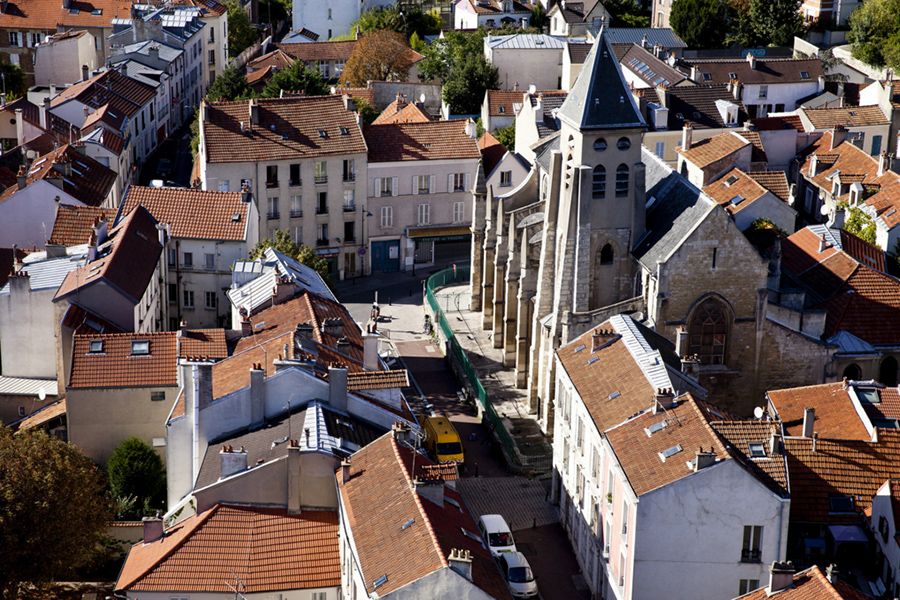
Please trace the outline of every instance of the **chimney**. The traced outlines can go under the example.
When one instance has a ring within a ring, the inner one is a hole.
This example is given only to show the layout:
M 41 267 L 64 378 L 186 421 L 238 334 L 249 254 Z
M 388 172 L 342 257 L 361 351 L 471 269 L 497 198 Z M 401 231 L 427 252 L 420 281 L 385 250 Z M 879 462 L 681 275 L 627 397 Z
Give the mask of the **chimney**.
M 305 322 L 297 325 L 296 330 L 296 335 L 299 339 L 304 340 L 311 340 L 313 337 L 313 326 L 309 322 Z
M 344 367 L 328 367 L 329 398 L 329 403 L 332 409 L 341 412 L 347 412 L 348 399 L 347 386 L 347 369 Z
M 699 69 L 696 65 L 692 65 L 690 68 L 690 79 L 695 82 L 697 82 L 699 77 L 700 77 L 700 73 Z
M 751 53 L 748 52 L 746 56 L 746 60 L 747 60 L 749 64 L 751 69 L 755 70 L 756 68 L 756 60 L 755 56 Z
M 255 99 L 251 99 L 248 103 L 249 111 L 250 130 L 252 131 L 253 125 L 259 125 L 259 107 L 257 102 Z
M 828 245 L 826 240 L 826 236 L 824 233 L 820 235 L 818 250 L 819 253 L 823 253 L 828 247 Z
M 337 338 L 341 338 L 343 335 L 343 321 L 339 318 L 329 318 L 324 321 L 322 325 L 322 333 Z
M 45 97 L 39 107 L 39 124 L 40 128 L 46 131 L 48 128 L 48 116 L 47 114 L 49 110 L 50 100 L 49 98 Z
M 839 572 L 838 568 L 836 564 L 832 563 L 827 566 L 826 571 L 826 577 L 831 584 L 833 585 L 837 583 L 839 579 Z
M 477 132 L 476 125 L 472 119 L 467 119 L 465 125 L 465 132 L 468 137 L 474 139 L 476 138 Z
M 241 337 L 247 337 L 251 336 L 253 332 L 252 328 L 252 324 L 245 308 L 241 308 Z
M 732 83 L 732 88 L 733 98 L 736 100 L 741 100 L 742 96 L 742 92 L 743 84 L 738 80 L 734 80 Z
M 836 125 L 832 130 L 832 141 L 829 150 L 833 150 L 843 142 L 847 139 L 847 129 L 842 125 Z
M 812 453 L 815 453 L 817 449 L 818 432 L 814 432 L 812 436 L 812 440 L 811 449 Z
M 288 495 L 287 502 L 287 514 L 292 515 L 302 514 L 303 497 L 304 487 L 302 484 L 303 477 L 302 468 L 302 456 L 300 447 L 298 441 L 291 438 L 288 443 L 287 478 Z
M 410 433 L 409 426 L 405 423 L 401 421 L 395 421 L 392 425 L 391 432 L 394 439 L 400 442 L 408 441 L 409 433 Z
M 163 521 L 158 517 L 145 517 L 142 519 L 143 529 L 143 543 L 149 543 L 155 541 L 163 537 Z
M 469 581 L 473 581 L 472 570 L 472 559 L 470 551 L 453 548 L 450 552 L 448 559 L 448 563 L 451 569 L 462 576 Z
M 159 59 L 159 52 L 160 50 L 159 46 L 154 44 L 149 47 L 148 51 L 149 55 L 153 60 L 158 61 Z
M 687 328 L 683 325 L 679 325 L 676 330 L 675 353 L 681 358 L 686 358 L 688 347 L 688 333 Z
M 657 94 L 659 101 L 660 106 L 664 107 L 668 107 L 668 88 L 663 84 L 661 84 L 656 87 Z
M 82 81 L 87 81 L 89 78 L 89 69 L 88 65 L 82 65 L 81 67 Z
M 802 436 L 805 438 L 809 438 L 813 437 L 815 416 L 815 408 L 811 407 L 806 407 L 804 410 Z
M 27 172 L 26 168 L 23 164 L 19 169 L 17 173 L 17 181 L 18 189 L 20 190 L 24 189 L 27 185 Z
M 646 34 L 645 33 L 642 37 L 641 41 L 640 43 L 642 48 L 646 49 L 647 48 L 647 44 L 648 42 Z
M 265 372 L 262 367 L 262 363 L 255 363 L 250 370 L 250 421 L 252 426 L 260 425 L 264 423 L 265 419 L 265 405 L 266 393 Z
M 883 176 L 886 171 L 890 169 L 890 160 L 886 151 L 885 151 L 880 154 L 878 158 L 877 175 L 879 177 Z
M 129 75 L 128 74 L 127 62 L 123 62 L 120 66 L 120 71 L 121 75 L 125 76 Z
M 768 593 L 773 594 L 788 588 L 793 584 L 793 577 L 795 570 L 792 562 L 773 562 L 770 569 L 770 582 L 768 588 Z
M 50 83 L 49 86 L 49 96 L 52 100 L 57 94 L 56 84 Z
M 280 304 L 290 299 L 293 295 L 294 287 L 290 276 L 286 275 L 281 275 L 277 277 L 275 285 L 273 289 L 273 295 L 272 300 L 273 304 Z
M 670 388 L 663 389 L 659 387 L 656 391 L 654 396 L 653 411 L 655 413 L 663 409 L 668 410 L 673 408 L 677 405 L 675 400 L 676 396 L 674 392 L 675 391 Z
M 414 482 L 415 491 L 419 496 L 428 500 L 443 508 L 444 504 L 444 489 L 445 485 L 443 479 L 423 479 L 417 476 Z
M 24 136 L 24 128 L 23 113 L 23 109 L 19 108 L 15 108 L 15 119 L 16 133 L 17 145 L 20 146 L 25 143 Z
M 681 146 L 682 150 L 687 150 L 691 148 L 692 142 L 692 133 L 693 129 L 691 123 L 687 121 L 685 121 L 683 126 Z
M 10 293 L 12 295 L 27 294 L 31 292 L 30 283 L 30 275 L 25 271 L 12 269 L 14 270 L 9 279 Z M 49 245 L 48 247 L 48 256 L 49 254 Z M 24 298 L 26 296 L 20 296 Z
M 363 340 L 363 365 L 365 370 L 375 371 L 380 369 L 379 357 L 378 353 L 379 335 L 371 331 L 362 334 Z
M 220 454 L 220 475 L 219 479 L 223 479 L 240 472 L 247 470 L 248 466 L 248 456 L 243 446 L 235 451 L 230 444 L 222 447 Z
M 716 461 L 716 454 L 712 448 L 708 451 L 704 451 L 701 447 L 696 454 L 694 465 L 694 471 L 696 472 L 707 467 L 714 465 Z
M 341 461 L 340 467 L 341 469 L 341 480 L 342 484 L 346 484 L 350 478 L 350 473 L 351 463 L 349 458 L 346 458 Z

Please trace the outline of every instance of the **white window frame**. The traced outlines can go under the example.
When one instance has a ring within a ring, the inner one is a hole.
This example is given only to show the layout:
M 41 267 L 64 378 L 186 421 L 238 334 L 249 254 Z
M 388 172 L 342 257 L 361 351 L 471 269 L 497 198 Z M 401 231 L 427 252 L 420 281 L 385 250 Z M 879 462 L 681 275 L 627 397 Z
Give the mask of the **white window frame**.
M 383 229 L 387 229 L 393 227 L 393 206 L 382 206 L 380 212 L 380 227 Z
M 463 223 L 465 218 L 465 203 L 461 201 L 453 203 L 453 210 L 452 223 Z
M 430 214 L 430 203 L 422 203 L 417 206 L 417 224 L 421 226 L 428 225 L 431 223 Z
M 182 298 L 183 304 L 183 308 L 190 309 L 194 309 L 194 291 L 192 290 L 184 289 Z
M 205 267 L 208 270 L 215 270 L 215 253 L 204 253 Z
M 500 171 L 500 187 L 511 187 L 512 183 L 512 170 Z

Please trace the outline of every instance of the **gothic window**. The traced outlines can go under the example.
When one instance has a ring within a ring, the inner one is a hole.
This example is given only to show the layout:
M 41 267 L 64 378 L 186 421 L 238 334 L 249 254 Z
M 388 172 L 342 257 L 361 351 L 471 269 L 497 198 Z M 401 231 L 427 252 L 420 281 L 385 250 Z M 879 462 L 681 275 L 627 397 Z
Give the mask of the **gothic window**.
M 600 252 L 599 261 L 601 265 L 612 265 L 614 258 L 614 251 L 610 243 L 606 243 L 602 248 Z
M 595 199 L 601 199 L 605 198 L 606 186 L 606 171 L 605 167 L 601 165 L 597 165 L 593 170 L 592 183 L 592 197 Z
M 725 361 L 725 356 L 730 318 L 726 308 L 722 302 L 713 298 L 708 298 L 696 307 L 690 319 L 688 330 L 689 354 L 697 356 L 701 365 L 723 365 Z
M 629 179 L 629 167 L 625 164 L 621 164 L 617 167 L 616 174 L 616 184 L 615 193 L 616 197 L 625 197 L 628 195 Z
M 851 380 L 862 380 L 862 375 L 861 368 L 857 364 L 853 363 L 845 368 L 841 377 Z

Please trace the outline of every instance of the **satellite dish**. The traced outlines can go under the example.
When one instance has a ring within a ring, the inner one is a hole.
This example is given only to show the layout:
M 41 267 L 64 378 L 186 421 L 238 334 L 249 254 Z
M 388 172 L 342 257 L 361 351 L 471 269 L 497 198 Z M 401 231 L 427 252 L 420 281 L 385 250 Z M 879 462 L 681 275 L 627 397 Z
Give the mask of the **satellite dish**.
M 47 395 L 45 389 L 41 387 L 38 392 L 38 396 L 39 400 L 43 401 L 45 400 Z
M 764 408 L 758 406 L 754 408 L 754 415 L 756 419 L 761 419 L 764 415 Z

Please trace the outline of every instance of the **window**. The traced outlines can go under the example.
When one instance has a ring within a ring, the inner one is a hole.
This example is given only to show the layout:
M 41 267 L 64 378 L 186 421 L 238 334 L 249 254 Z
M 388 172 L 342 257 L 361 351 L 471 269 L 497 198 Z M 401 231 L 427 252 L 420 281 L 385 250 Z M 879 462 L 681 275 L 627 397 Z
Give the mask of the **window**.
M 622 534 L 623 536 L 627 535 L 628 529 L 628 506 L 627 502 L 623 501 L 622 508 Z
M 150 400 L 156 402 L 161 401 L 165 401 L 166 397 L 164 391 L 151 391 L 150 396 Z
M 761 538 L 763 526 L 748 525 L 743 527 L 743 537 L 741 558 L 741 562 L 749 562 L 758 563 L 761 559 Z
M 183 266 L 190 269 L 193 265 L 193 254 L 190 252 L 183 252 Z
M 322 224 L 320 228 L 320 235 L 318 241 L 317 239 L 317 244 L 323 246 L 328 245 L 329 241 L 328 228 L 328 224 Z
M 321 591 L 323 592 L 313 592 L 311 600 L 327 600 L 327 592 Z M 331 9 L 329 9 L 330 13 Z
M 168 284 L 168 300 L 170 304 L 177 303 L 177 284 Z
M 217 306 L 217 296 L 216 292 L 212 291 L 205 291 L 205 309 L 215 309 Z
M 882 139 L 882 135 L 875 135 L 872 137 L 871 156 L 877 156 L 881 153 Z
M 500 171 L 500 187 L 510 187 L 512 183 L 511 181 L 512 177 L 512 170 L 506 171 Z
M 346 212 L 350 212 L 355 211 L 355 190 L 351 189 L 345 189 L 343 193 L 343 210 Z
M 451 180 L 452 186 L 449 191 L 459 192 L 466 191 L 467 187 L 467 182 L 468 176 L 464 173 L 455 173 L 450 176 Z
M 725 357 L 727 338 L 729 326 L 729 318 L 723 303 L 713 298 L 708 298 L 695 308 L 688 325 L 689 351 L 692 355 L 696 355 L 702 365 L 725 365 Z
M 628 150 L 631 146 L 631 142 L 629 138 L 625 137 L 620 137 L 617 141 L 617 148 L 620 150 Z
M 215 51 L 213 50 L 209 50 L 208 53 L 208 64 L 213 65 L 215 64 Z
M 598 165 L 593 168 L 592 183 L 592 197 L 595 199 L 601 199 L 605 198 L 606 186 L 606 168 L 602 165 Z
M 759 588 L 759 580 L 755 579 L 739 579 L 739 589 L 738 596 L 743 595 L 755 590 Z
M 218 182 L 218 191 L 221 192 L 228 192 L 230 191 L 230 187 L 229 183 L 231 183 L 227 180 L 223 180 Z
M 177 257 L 177 252 L 174 248 L 168 250 L 168 264 L 170 267 L 174 267 L 176 263 Z
M 601 248 L 599 258 L 599 263 L 602 265 L 609 265 L 613 264 L 614 260 L 614 251 L 612 245 L 608 243 Z
M 269 197 L 268 199 L 267 218 L 271 220 L 279 218 L 279 197 Z
M 431 176 L 427 175 L 418 175 L 413 177 L 413 185 L 414 189 L 417 194 L 422 195 L 429 194 L 431 191 Z
M 214 43 L 215 41 L 215 34 L 214 36 L 215 30 L 211 26 L 209 33 L 209 43 Z
M 328 8 L 327 13 L 327 18 L 328 20 L 332 20 L 332 9 L 330 8 Z
M 132 348 L 131 355 L 150 355 L 150 344 L 149 340 L 135 340 L 131 342 Z
M 829 514 L 853 514 L 855 511 L 855 504 L 853 496 L 842 494 L 833 494 L 829 496 Z
M 393 212 L 391 206 L 385 206 L 381 207 L 380 214 L 380 225 L 382 229 L 391 228 L 393 225 Z
M 712 250 L 711 263 L 711 267 L 712 269 L 716 269 L 717 265 L 717 248 L 714 247 Z
M 862 379 L 862 371 L 858 364 L 852 363 L 843 370 L 842 377 L 847 379 L 851 381 L 857 381 Z
M 766 85 L 760 85 L 759 88 L 758 97 L 761 98 L 767 98 L 768 90 L 768 86 Z
M 351 221 L 346 221 L 344 224 L 344 242 L 347 243 L 355 242 L 355 222 Z
M 183 290 L 183 307 L 190 309 L 194 308 L 194 292 L 190 290 Z
M 665 142 L 661 141 L 657 141 L 655 145 L 655 153 L 658 158 L 663 158 L 665 153 Z
M 628 195 L 629 181 L 629 167 L 625 164 L 621 164 L 617 167 L 616 176 L 616 188 L 615 193 L 616 197 L 625 197 Z
M 322 191 L 317 193 L 317 199 L 316 214 L 327 214 L 328 212 L 327 191 Z
M 42 33 L 29 33 L 28 36 L 29 42 L 27 46 L 32 47 L 36 46 L 40 44 L 42 40 Z
M 205 253 L 205 265 L 207 270 L 215 270 L 215 254 L 209 253 Z
M 289 186 L 301 186 L 301 164 L 289 164 Z
M 9 45 L 15 47 L 19 47 L 20 43 L 19 32 L 11 31 L 9 34 Z
M 464 220 L 464 209 L 465 205 L 464 202 L 454 202 L 453 207 L 453 223 L 462 223 Z
M 89 343 L 89 349 L 90 353 L 102 353 L 104 349 L 104 344 L 103 340 L 91 340 Z
M 383 178 L 376 178 L 376 189 L 380 197 L 388 197 L 396 195 L 395 192 L 396 187 L 395 184 L 395 178 L 391 177 L 385 177 Z
M 887 520 L 885 516 L 881 515 L 878 521 L 878 530 L 882 537 L 883 541 L 887 541 L 889 537 L 889 526 Z
M 417 221 L 418 225 L 426 225 L 430 224 L 430 204 L 419 204 L 417 208 Z
M 593 146 L 594 150 L 598 152 L 606 151 L 607 147 L 607 143 L 605 138 L 599 138 L 594 141 Z
M 323 183 L 327 183 L 328 178 L 327 175 L 327 165 L 326 161 L 318 161 L 315 163 L 314 174 L 314 181 L 318 184 Z
M 763 443 L 749 443 L 749 454 L 751 458 L 763 458 L 766 456 L 765 447 Z
M 343 162 L 342 171 L 343 181 L 350 182 L 355 181 L 355 163 L 354 159 L 344 159 Z
M 295 218 L 303 216 L 302 207 L 302 197 L 299 195 L 291 195 L 290 213 L 290 217 Z

